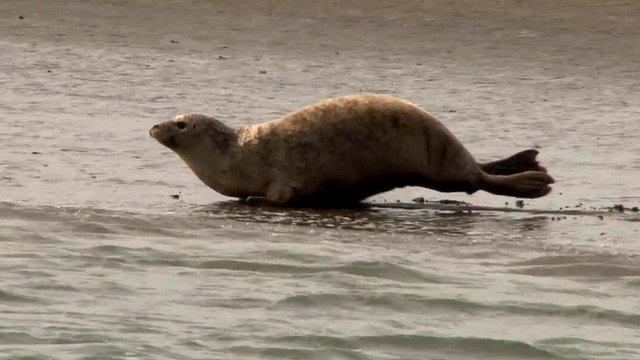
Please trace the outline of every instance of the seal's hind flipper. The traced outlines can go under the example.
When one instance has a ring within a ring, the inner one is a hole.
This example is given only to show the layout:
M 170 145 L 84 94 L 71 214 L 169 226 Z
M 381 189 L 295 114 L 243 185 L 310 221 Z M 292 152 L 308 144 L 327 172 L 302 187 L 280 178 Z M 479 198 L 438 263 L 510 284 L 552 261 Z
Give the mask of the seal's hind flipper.
M 552 191 L 549 185 L 555 182 L 553 178 L 546 173 L 538 171 L 526 171 L 520 173 L 509 175 L 493 175 L 482 172 L 481 189 L 497 195 L 511 196 L 521 198 L 536 198 L 541 197 Z
M 486 173 L 494 175 L 510 175 L 528 171 L 537 171 L 546 173 L 547 171 L 544 167 L 540 166 L 536 158 L 538 151 L 533 149 L 529 149 L 515 154 L 508 158 L 483 164 L 479 164 L 480 168 Z

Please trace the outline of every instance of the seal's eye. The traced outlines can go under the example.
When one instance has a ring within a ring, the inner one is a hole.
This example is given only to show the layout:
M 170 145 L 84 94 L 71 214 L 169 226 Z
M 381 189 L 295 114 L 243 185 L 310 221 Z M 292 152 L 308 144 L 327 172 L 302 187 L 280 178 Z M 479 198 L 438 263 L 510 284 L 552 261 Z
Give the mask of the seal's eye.
M 175 124 L 177 128 L 182 130 L 186 128 L 187 126 L 186 122 L 182 121 L 179 121 L 175 123 Z

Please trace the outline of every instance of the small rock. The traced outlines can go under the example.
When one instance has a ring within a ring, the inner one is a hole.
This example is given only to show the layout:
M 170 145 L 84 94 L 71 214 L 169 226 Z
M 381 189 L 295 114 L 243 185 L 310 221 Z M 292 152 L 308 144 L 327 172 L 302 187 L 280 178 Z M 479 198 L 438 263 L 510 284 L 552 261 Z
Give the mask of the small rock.
M 452 200 L 446 199 L 441 200 L 437 201 L 442 204 L 451 205 L 468 205 L 468 204 L 462 201 Z
M 179 199 L 180 197 L 180 195 L 178 194 L 173 194 L 170 196 L 174 199 Z
M 174 40 L 170 40 L 171 43 L 178 44 L 179 42 L 180 41 Z
M 632 212 L 636 212 L 640 211 L 639 207 L 637 206 L 635 206 L 631 208 L 631 210 Z
M 623 212 L 625 211 L 625 209 L 623 205 L 621 204 L 615 204 L 612 208 L 614 211 Z
M 449 113 L 457 113 L 457 110 L 451 109 L 450 108 Z
M 24 19 L 24 16 L 23 15 L 19 15 L 18 18 L 18 19 L 22 19 L 20 20 Z
M 598 217 L 601 221 L 602 220 L 605 218 L 601 215 L 598 215 Z
M 48 73 L 52 73 L 52 71 L 50 70 L 45 71 Z
M 412 202 L 416 203 L 420 203 L 421 204 L 425 202 L 425 201 L 424 197 L 418 197 L 413 199 L 412 198 Z
M 259 74 L 267 74 L 267 71 L 265 70 L 259 70 Z
M 226 58 L 225 56 L 220 56 L 222 55 L 218 56 L 218 59 L 223 60 L 227 59 Z
M 515 205 L 516 207 L 521 209 L 523 208 L 525 204 L 523 200 L 517 200 L 515 203 Z
M 32 154 L 37 155 L 41 154 L 41 152 L 36 151 L 32 151 Z

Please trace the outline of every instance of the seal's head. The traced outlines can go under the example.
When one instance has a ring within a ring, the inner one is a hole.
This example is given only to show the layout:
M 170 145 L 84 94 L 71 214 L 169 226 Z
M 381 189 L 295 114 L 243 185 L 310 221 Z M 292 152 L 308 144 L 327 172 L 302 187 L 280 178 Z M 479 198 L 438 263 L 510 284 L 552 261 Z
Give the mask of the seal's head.
M 182 159 L 201 180 L 209 186 L 224 194 L 235 194 L 229 186 L 221 181 L 222 175 L 233 162 L 239 147 L 238 142 L 238 136 L 234 130 L 214 118 L 198 114 L 177 115 L 171 120 L 153 126 L 149 132 L 150 136 L 177 153 Z
M 153 126 L 149 132 L 150 136 L 154 138 L 175 152 L 182 157 L 188 156 L 194 152 L 212 155 L 211 152 L 223 154 L 227 153 L 234 142 L 236 136 L 233 130 L 214 118 L 199 114 L 183 114 L 175 117 L 171 120 Z

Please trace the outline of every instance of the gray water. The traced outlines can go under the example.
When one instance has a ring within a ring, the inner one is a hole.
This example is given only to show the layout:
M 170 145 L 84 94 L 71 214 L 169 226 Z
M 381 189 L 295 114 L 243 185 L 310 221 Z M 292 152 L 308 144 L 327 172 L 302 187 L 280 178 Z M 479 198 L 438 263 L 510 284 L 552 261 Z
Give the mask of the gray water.
M 266 2 L 239 4 L 199 1 L 132 1 L 6 0 L 0 3 L 0 318 L 0 358 L 43 359 L 521 359 L 640 359 L 640 215 L 630 209 L 640 205 L 640 85 L 638 5 L 633 2 L 595 1 L 523 4 L 516 2 L 358 2 Z M 444 194 L 420 188 L 403 188 L 368 200 L 373 206 L 351 209 L 286 209 L 247 207 L 206 188 L 174 154 L 148 137 L 149 126 L 184 111 L 203 112 L 235 126 L 269 120 L 323 98 L 359 92 L 391 93 L 421 105 L 439 117 L 481 161 L 497 159 L 532 146 L 539 149 L 543 163 L 557 180 L 552 195 L 526 202 L 519 212 L 514 199 L 483 194 Z M 445 198 L 473 203 L 470 208 L 438 203 Z M 432 201 L 423 206 L 407 205 L 419 195 Z M 622 213 L 609 209 L 618 203 L 628 209 Z

